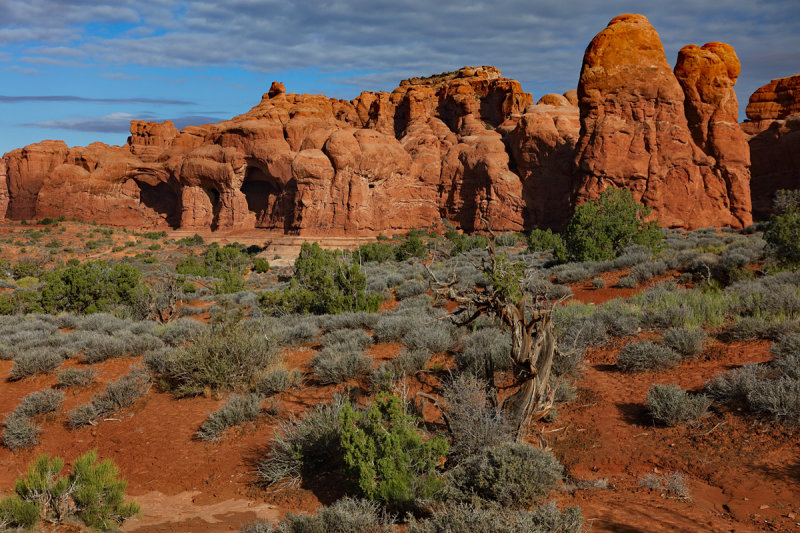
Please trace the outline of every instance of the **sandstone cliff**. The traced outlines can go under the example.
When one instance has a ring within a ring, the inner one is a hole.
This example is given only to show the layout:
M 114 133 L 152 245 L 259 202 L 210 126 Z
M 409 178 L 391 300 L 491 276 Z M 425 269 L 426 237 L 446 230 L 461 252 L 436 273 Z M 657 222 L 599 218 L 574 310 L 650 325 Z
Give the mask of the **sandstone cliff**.
M 723 225 L 741 227 L 751 224 L 748 161 L 744 138 L 736 123 L 736 98 L 732 88 L 738 75 L 739 63 L 730 46 L 711 43 L 701 48 L 691 45 L 681 50 L 674 74 L 667 61 L 659 36 L 643 15 L 622 15 L 615 18 L 592 41 L 585 52 L 578 90 L 581 119 L 581 135 L 577 145 L 576 162 L 578 168 L 577 203 L 595 198 L 607 187 L 624 187 L 630 189 L 636 198 L 652 208 L 662 225 L 688 228 Z
M 749 145 L 752 162 L 751 171 L 752 175 L 751 192 L 754 215 L 762 219 L 771 213 L 775 192 L 782 189 L 800 189 L 800 74 L 774 80 L 757 90 L 750 98 L 746 111 L 748 120 L 741 124 L 742 128 L 749 137 Z

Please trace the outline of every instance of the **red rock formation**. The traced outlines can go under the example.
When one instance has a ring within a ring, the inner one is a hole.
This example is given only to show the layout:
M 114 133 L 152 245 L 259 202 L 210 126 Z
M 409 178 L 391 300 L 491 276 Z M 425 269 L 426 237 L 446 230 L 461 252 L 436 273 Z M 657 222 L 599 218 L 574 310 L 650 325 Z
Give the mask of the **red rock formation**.
M 792 115 L 800 113 L 800 74 L 792 76 L 773 80 L 768 84 L 760 88 L 751 95 L 746 111 L 747 118 L 753 121 L 785 119 Z
M 3 159 L 5 160 L 9 201 L 7 212 L 8 218 L 17 219 L 29 219 L 37 217 L 36 199 L 44 182 L 49 179 L 53 170 L 65 160 L 68 149 L 67 145 L 62 141 L 47 140 L 4 154 Z M 69 210 L 69 205 L 64 205 L 65 210 Z
M 579 110 L 565 98 L 551 98 L 543 97 L 537 105 L 529 106 L 516 125 L 507 133 L 506 140 L 514 162 L 514 166 L 523 183 L 523 198 L 526 207 L 525 227 L 548 227 L 560 229 L 565 225 L 572 213 L 571 192 L 574 185 L 574 154 L 580 131 Z M 546 105 L 547 101 L 557 102 L 557 105 Z
M 5 159 L 0 159 L 0 219 L 5 218 L 9 201 Z
M 179 132 L 172 123 L 133 122 L 126 147 L 110 147 L 97 143 L 85 148 L 68 149 L 63 143 L 40 143 L 5 155 L 12 218 L 65 215 L 111 224 L 199 229 L 276 228 L 296 232 L 361 232 L 400 231 L 432 224 L 444 216 L 468 229 L 482 228 L 482 217 L 498 230 L 521 230 L 524 210 L 521 179 L 508 168 L 509 157 L 496 126 L 518 117 L 531 102 L 531 95 L 522 92 L 518 82 L 504 78 L 494 67 L 477 67 L 424 79 L 405 80 L 393 93 L 363 93 L 352 102 L 311 95 L 286 94 L 283 84 L 274 82 L 259 104 L 248 112 L 221 123 L 186 128 Z
M 742 129 L 749 137 L 749 144 L 752 163 L 751 170 L 752 175 L 751 192 L 754 216 L 764 218 L 772 212 L 772 205 L 776 191 L 783 189 L 800 189 L 800 74 L 792 76 L 775 80 L 757 90 L 750 98 L 746 111 L 748 120 L 741 124 Z
M 732 216 L 744 226 L 752 222 L 750 194 L 749 150 L 745 136 L 738 124 L 738 101 L 733 87 L 740 73 L 740 63 L 733 48 L 729 44 L 713 42 L 700 47 L 690 44 L 679 51 L 675 74 L 685 93 L 684 109 L 694 142 L 711 160 L 713 177 L 704 176 L 705 183 L 717 186 L 724 184 L 725 188 L 721 197 L 723 201 L 727 198 L 727 208 Z M 705 166 L 701 166 L 701 172 L 705 172 Z
M 733 63 L 728 56 L 713 59 L 715 44 L 700 50 L 714 68 L 690 64 L 695 55 L 693 47 L 685 49 L 678 68 L 686 89 L 695 93 L 684 97 L 684 90 L 667 62 L 659 36 L 643 15 L 622 15 L 614 18 L 591 42 L 585 53 L 578 89 L 582 128 L 576 156 L 579 176 L 576 199 L 580 202 L 595 198 L 607 187 L 624 187 L 630 189 L 636 198 L 653 208 L 654 214 L 666 226 L 690 228 L 715 225 L 741 227 L 750 224 L 749 199 L 745 193 L 749 179 L 745 161 L 735 155 L 737 141 L 729 128 L 722 128 L 710 136 L 708 122 L 714 115 L 728 119 L 731 100 L 736 101 L 731 87 L 735 80 Z M 724 86 L 716 94 L 707 90 L 724 71 Z M 691 131 L 704 140 L 706 152 L 693 141 Z M 684 103 L 695 115 L 690 124 L 687 120 Z

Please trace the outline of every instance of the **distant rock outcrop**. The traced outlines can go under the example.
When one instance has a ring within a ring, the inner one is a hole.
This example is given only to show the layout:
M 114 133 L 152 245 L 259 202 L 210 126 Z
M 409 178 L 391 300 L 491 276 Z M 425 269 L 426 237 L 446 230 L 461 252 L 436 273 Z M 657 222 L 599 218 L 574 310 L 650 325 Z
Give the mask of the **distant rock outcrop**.
M 742 129 L 749 135 L 749 144 L 752 163 L 751 170 L 752 175 L 751 192 L 754 215 L 762 219 L 772 213 L 772 205 L 776 191 L 783 189 L 800 189 L 800 73 L 794 76 L 773 80 L 753 93 L 746 109 L 748 120 L 741 124 Z
M 716 225 L 742 227 L 751 224 L 747 152 L 739 150 L 745 141 L 741 132 L 727 123 L 736 124 L 736 99 L 732 87 L 738 74 L 738 61 L 730 46 L 712 43 L 703 47 L 689 46 L 682 50 L 674 73 L 667 62 L 659 36 L 643 15 L 622 15 L 614 18 L 591 42 L 585 53 L 578 90 L 582 129 L 577 148 L 578 179 L 576 201 L 581 202 L 595 198 L 607 187 L 629 188 L 643 204 L 650 206 L 662 225 L 689 228 Z

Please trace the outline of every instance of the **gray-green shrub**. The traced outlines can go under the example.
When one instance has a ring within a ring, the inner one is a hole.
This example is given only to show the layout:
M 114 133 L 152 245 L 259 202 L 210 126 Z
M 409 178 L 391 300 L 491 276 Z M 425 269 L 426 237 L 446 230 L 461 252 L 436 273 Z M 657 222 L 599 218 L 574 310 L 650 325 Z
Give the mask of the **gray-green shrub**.
M 339 467 L 342 454 L 340 445 L 341 427 L 339 420 L 339 414 L 344 404 L 344 399 L 337 394 L 329 404 L 318 404 L 306 411 L 301 419 L 282 423 L 276 431 L 270 443 L 270 449 L 265 458 L 257 464 L 256 473 L 262 483 L 268 486 L 277 485 L 293 485 L 299 482 L 304 474 L 317 474 L 334 470 Z
M 551 453 L 522 442 L 505 442 L 483 450 L 479 454 L 467 458 L 459 465 L 448 472 L 445 491 L 446 497 L 459 501 L 478 503 L 482 501 L 499 502 L 502 506 L 523 508 L 542 498 L 553 490 L 558 482 L 562 479 L 563 467 Z
M 560 512 L 554 503 L 535 507 L 531 510 L 510 510 L 497 505 L 481 506 L 461 503 L 436 510 L 429 518 L 419 521 L 412 518 L 408 531 L 412 533 L 579 533 L 584 530 L 584 521 L 579 507 L 569 507 Z
M 104 390 L 96 395 L 90 403 L 79 406 L 70 412 L 68 422 L 69 428 L 76 429 L 93 423 L 98 419 L 125 407 L 132 405 L 137 399 L 145 395 L 150 389 L 151 381 L 149 373 L 143 368 L 138 366 L 133 368 L 131 372 L 108 384 Z
M 315 515 L 288 513 L 285 519 L 278 523 L 272 523 L 262 520 L 258 520 L 243 527 L 240 533 L 382 533 L 389 533 L 394 531 L 394 520 L 376 503 L 368 500 L 345 497 L 328 507 L 323 507 Z
M 680 360 L 680 355 L 668 347 L 656 344 L 650 341 L 632 342 L 622 348 L 617 358 L 617 365 L 620 370 L 624 372 L 637 372 L 651 370 L 659 370 L 674 367 Z
M 85 387 L 92 383 L 96 375 L 96 370 L 91 368 L 82 369 L 74 368 L 69 368 L 58 373 L 56 386 L 61 388 L 74 387 Z
M 649 412 L 654 420 L 667 426 L 675 426 L 682 423 L 694 422 L 705 415 L 711 403 L 711 399 L 704 395 L 691 395 L 686 391 L 675 385 L 654 384 L 647 392 L 647 404 Z
M 227 402 L 219 409 L 210 414 L 208 418 L 202 425 L 196 435 L 200 440 L 209 441 L 217 440 L 222 433 L 231 427 L 242 424 L 248 421 L 256 420 L 263 412 L 261 405 L 263 397 L 258 394 L 249 394 L 245 396 L 237 395 L 231 396 Z
M 14 358 L 12 367 L 9 373 L 9 379 L 13 381 L 23 379 L 38 374 L 49 373 L 56 369 L 63 361 L 62 356 L 57 352 L 48 348 L 37 348 L 27 351 L 21 352 Z
M 685 357 L 696 356 L 702 352 L 708 335 L 702 328 L 670 328 L 664 333 L 663 337 L 665 345 L 671 348 L 678 353 Z

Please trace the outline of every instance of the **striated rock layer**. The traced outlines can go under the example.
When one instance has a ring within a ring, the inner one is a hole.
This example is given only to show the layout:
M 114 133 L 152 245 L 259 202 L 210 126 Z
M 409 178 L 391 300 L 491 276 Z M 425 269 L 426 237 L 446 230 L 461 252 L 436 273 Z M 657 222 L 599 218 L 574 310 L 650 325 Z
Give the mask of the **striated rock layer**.
M 713 225 L 741 227 L 750 223 L 749 162 L 745 136 L 736 122 L 737 103 L 733 89 L 740 67 L 733 48 L 720 42 L 682 48 L 674 73 L 667 62 L 658 35 L 642 15 L 621 15 L 598 34 L 586 50 L 578 89 L 544 96 L 535 104 L 517 81 L 506 78 L 495 67 L 465 67 L 455 72 L 405 80 L 392 92 L 364 92 L 351 101 L 288 93 L 282 84 L 275 81 L 256 107 L 230 120 L 177 130 L 172 123 L 133 121 L 127 146 L 113 147 L 98 143 L 70 149 L 61 141 L 46 141 L 4 154 L 0 168 L 0 214 L 16 219 L 63 215 L 112 224 L 193 229 L 277 229 L 292 233 L 327 234 L 393 232 L 428 226 L 443 218 L 463 229 L 515 231 L 536 226 L 562 229 L 576 204 L 596 197 L 607 187 L 626 187 L 653 209 L 663 226 L 690 228 Z
M 748 120 L 740 125 L 749 138 L 749 145 L 752 162 L 751 171 L 752 175 L 751 192 L 754 216 L 764 218 L 772 212 L 772 204 L 777 191 L 783 189 L 800 189 L 800 73 L 793 76 L 774 80 L 757 90 L 750 98 L 746 111 Z
M 748 156 L 744 137 L 737 124 L 737 104 L 733 87 L 739 72 L 739 62 L 730 46 L 714 42 L 701 47 L 692 45 L 682 48 L 674 73 L 667 62 L 660 39 L 648 20 L 643 15 L 622 15 L 615 18 L 592 41 L 585 52 L 578 90 L 581 119 L 581 132 L 576 151 L 578 173 L 577 202 L 594 199 L 607 187 L 626 187 L 644 204 L 650 206 L 662 225 L 687 228 L 724 225 L 738 228 L 751 224 L 749 189 Z

